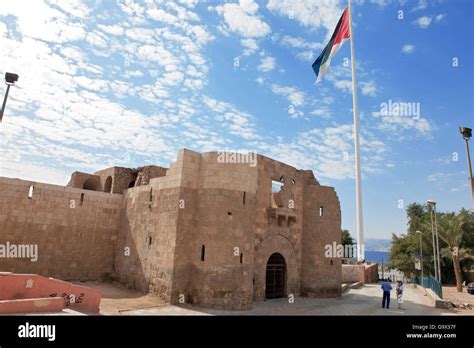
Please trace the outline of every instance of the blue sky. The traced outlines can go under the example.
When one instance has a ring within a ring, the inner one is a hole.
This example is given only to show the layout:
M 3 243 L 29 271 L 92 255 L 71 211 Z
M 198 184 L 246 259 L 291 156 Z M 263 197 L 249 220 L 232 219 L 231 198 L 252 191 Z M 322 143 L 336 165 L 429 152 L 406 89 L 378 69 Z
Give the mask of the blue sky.
M 335 187 L 341 202 L 343 227 L 355 234 L 355 204 L 352 123 L 352 106 L 349 43 L 343 46 L 320 83 L 316 84 L 311 64 L 323 49 L 346 5 L 346 1 L 304 1 L 290 0 L 206 2 L 188 1 L 41 1 L 4 2 L 0 19 L 0 71 L 18 72 L 20 80 L 11 91 L 4 120 L 0 128 L 0 175 L 65 185 L 74 170 L 90 172 L 112 166 L 134 167 L 149 164 L 167 166 L 176 160 L 178 149 L 184 147 L 199 151 L 254 151 L 303 169 L 312 169 L 321 183 Z M 458 210 L 471 205 L 464 145 L 457 128 L 461 125 L 473 127 L 473 50 L 472 25 L 474 3 L 468 0 L 438 1 L 354 0 L 353 18 L 359 97 L 365 235 L 372 238 L 389 238 L 392 233 L 403 233 L 407 227 L 404 209 L 409 202 L 436 199 L 441 210 Z M 382 104 L 390 102 L 418 105 L 420 112 L 406 115 L 382 114 Z

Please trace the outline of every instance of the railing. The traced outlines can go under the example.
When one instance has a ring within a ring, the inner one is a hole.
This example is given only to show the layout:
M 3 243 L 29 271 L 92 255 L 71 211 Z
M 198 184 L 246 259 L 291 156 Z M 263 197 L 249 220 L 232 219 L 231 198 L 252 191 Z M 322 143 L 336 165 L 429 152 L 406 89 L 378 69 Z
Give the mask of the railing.
M 420 285 L 425 288 L 429 288 L 433 290 L 441 299 L 443 298 L 442 293 L 442 285 L 434 278 L 430 276 L 429 278 L 425 278 L 415 277 L 414 279 L 414 283 Z

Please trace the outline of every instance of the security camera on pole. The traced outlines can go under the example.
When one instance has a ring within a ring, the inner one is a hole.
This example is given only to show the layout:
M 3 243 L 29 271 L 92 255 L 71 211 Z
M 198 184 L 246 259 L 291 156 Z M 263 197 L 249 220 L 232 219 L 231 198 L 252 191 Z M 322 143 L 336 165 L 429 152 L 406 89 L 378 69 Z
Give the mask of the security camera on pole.
M 1 124 L 4 113 L 8 96 L 10 87 L 14 85 L 18 80 L 19 76 L 16 74 L 7 72 L 5 75 L 5 82 L 7 86 L 6 92 L 0 113 L 0 122 Z

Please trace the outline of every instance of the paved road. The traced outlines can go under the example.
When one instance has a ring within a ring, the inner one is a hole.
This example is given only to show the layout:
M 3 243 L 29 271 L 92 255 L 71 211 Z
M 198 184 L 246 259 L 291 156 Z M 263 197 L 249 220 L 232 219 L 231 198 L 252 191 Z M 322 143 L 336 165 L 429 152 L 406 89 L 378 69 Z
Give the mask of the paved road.
M 379 284 L 368 284 L 359 289 L 351 289 L 340 298 L 334 299 L 307 298 L 299 297 L 295 298 L 294 303 L 289 303 L 287 299 L 280 299 L 258 302 L 254 303 L 253 309 L 244 311 L 225 311 L 201 308 L 194 306 L 168 306 L 128 311 L 121 313 L 127 315 L 454 315 L 452 311 L 435 308 L 430 304 L 430 301 L 423 293 L 409 285 L 405 287 L 404 302 L 405 310 L 399 310 L 394 291 L 392 291 L 391 301 L 391 309 L 385 309 L 381 308 L 382 291 Z

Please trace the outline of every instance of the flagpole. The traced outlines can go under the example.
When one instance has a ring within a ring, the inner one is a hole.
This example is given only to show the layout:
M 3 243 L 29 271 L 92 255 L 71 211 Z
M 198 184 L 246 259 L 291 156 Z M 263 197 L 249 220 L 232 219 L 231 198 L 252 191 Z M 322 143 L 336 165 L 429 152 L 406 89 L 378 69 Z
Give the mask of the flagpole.
M 354 136 L 355 158 L 355 170 L 356 192 L 356 213 L 358 256 L 358 261 L 362 261 L 365 259 L 364 242 L 363 224 L 362 201 L 361 176 L 360 161 L 360 147 L 359 140 L 358 117 L 357 88 L 356 90 L 356 70 L 355 65 L 354 42 L 354 37 L 352 29 L 352 17 L 351 0 L 348 0 L 349 17 L 350 37 L 351 57 L 352 79 L 353 106 L 354 126 Z

